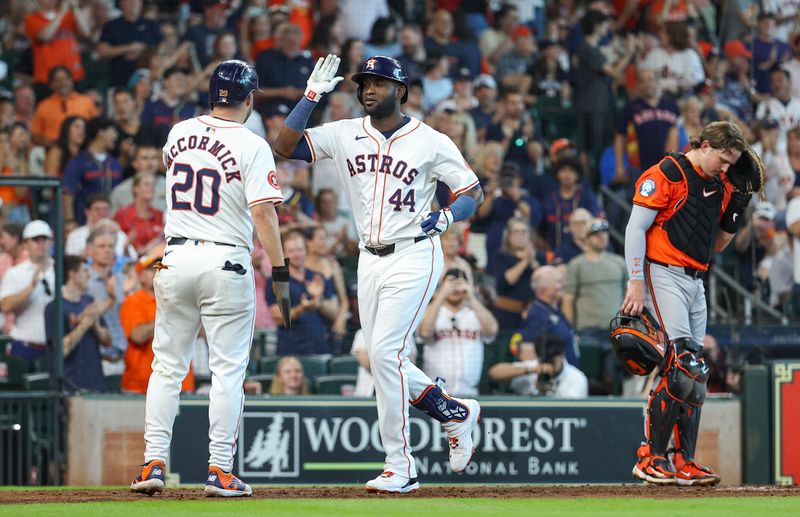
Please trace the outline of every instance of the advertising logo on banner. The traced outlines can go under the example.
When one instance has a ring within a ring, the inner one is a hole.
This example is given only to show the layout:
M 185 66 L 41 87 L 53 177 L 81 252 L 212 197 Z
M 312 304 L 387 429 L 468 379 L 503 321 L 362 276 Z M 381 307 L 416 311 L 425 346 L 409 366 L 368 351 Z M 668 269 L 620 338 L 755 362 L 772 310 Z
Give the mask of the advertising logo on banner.
M 483 401 L 482 419 L 473 435 L 476 452 L 464 475 L 454 476 L 449 470 L 447 437 L 440 423 L 413 409 L 410 420 L 411 444 L 420 477 L 426 482 L 555 483 L 614 483 L 630 481 L 630 470 L 641 435 L 643 402 L 545 402 L 522 400 L 512 402 Z M 360 400 L 312 401 L 305 399 L 301 402 L 261 400 L 246 403 L 240 429 L 235 469 L 246 481 L 256 483 L 345 483 L 366 481 L 382 469 L 384 458 L 374 402 Z M 183 402 L 176 422 L 169 464 L 173 482 L 198 483 L 204 481 L 207 444 L 207 401 Z

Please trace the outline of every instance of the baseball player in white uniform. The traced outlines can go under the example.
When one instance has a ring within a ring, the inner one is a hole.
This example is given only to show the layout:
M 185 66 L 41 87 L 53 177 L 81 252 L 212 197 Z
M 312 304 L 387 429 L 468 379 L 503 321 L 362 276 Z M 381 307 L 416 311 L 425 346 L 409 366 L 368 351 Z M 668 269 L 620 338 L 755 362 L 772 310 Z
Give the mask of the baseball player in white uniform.
M 419 489 L 415 462 L 410 448 L 409 403 L 441 422 L 450 440 L 449 463 L 454 472 L 463 472 L 473 453 L 472 433 L 481 411 L 477 401 L 451 398 L 408 360 L 411 339 L 437 284 L 444 263 L 439 236 L 452 222 L 469 218 L 483 197 L 476 177 L 451 139 L 418 120 L 403 114 L 400 109 L 408 94 L 408 77 L 402 65 L 392 58 L 378 56 L 367 59 L 352 79 L 358 83 L 357 96 L 368 116 L 334 122 L 306 130 L 307 120 L 322 94 L 332 91 L 343 78 L 335 76 L 340 59 L 331 55 L 318 61 L 308 81 L 305 95 L 289 114 L 274 146 L 277 154 L 309 162 L 332 159 L 341 186 L 352 207 L 359 237 L 358 294 L 360 315 L 375 385 L 380 432 L 386 455 L 384 473 L 366 483 L 367 491 L 383 493 L 410 493 Z M 458 196 L 450 206 L 431 212 L 437 180 L 445 183 Z
M 284 260 L 274 204 L 282 202 L 273 156 L 267 143 L 242 125 L 253 110 L 254 94 L 259 89 L 255 69 L 243 62 L 229 59 L 216 67 L 209 84 L 211 114 L 175 124 L 162 151 L 167 171 L 167 207 L 165 225 L 167 245 L 154 280 L 157 309 L 153 339 L 154 362 L 147 393 L 145 425 L 145 462 L 141 474 L 131 483 L 131 491 L 151 495 L 162 490 L 165 464 L 179 402 L 180 385 L 189 368 L 195 343 L 201 326 L 205 330 L 209 347 L 209 367 L 212 374 L 209 415 L 210 456 L 206 495 L 229 497 L 252 495 L 252 489 L 231 473 L 244 400 L 243 386 L 254 327 L 255 307 L 255 285 L 250 256 L 254 228 L 272 264 L 277 296 L 283 309 L 288 307 L 288 268 Z M 283 313 L 285 326 L 289 316 L 288 309 Z

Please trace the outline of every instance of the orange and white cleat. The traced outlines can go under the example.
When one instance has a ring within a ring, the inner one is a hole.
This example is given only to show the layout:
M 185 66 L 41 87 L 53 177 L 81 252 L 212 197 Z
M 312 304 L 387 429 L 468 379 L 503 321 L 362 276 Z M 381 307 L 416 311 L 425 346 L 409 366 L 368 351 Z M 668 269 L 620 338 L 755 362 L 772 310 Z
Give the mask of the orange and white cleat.
M 165 465 L 163 461 L 159 460 L 153 460 L 143 465 L 141 473 L 132 482 L 130 488 L 131 492 L 143 494 L 150 496 L 163 491 L 164 485 L 164 475 Z
M 688 460 L 678 467 L 676 465 L 676 471 L 675 476 L 678 485 L 685 486 L 712 486 L 718 484 L 721 480 L 719 475 L 714 472 L 711 468 L 700 464 L 692 460 Z
M 246 497 L 252 495 L 252 488 L 230 472 L 225 472 L 220 468 L 213 465 L 209 467 L 206 485 L 204 490 L 207 497 Z
M 674 485 L 678 482 L 675 477 L 676 473 L 672 464 L 667 457 L 658 455 L 651 455 L 648 444 L 642 444 L 637 451 L 637 462 L 632 470 L 632 474 L 634 478 L 651 484 L 664 485 Z

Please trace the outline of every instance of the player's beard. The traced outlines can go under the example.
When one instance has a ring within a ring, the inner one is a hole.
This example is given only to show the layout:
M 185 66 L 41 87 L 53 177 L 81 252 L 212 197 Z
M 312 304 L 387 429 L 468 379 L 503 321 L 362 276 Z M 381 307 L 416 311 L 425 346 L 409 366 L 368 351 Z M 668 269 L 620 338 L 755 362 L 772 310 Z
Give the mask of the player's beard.
M 378 102 L 370 109 L 364 106 L 365 113 L 374 119 L 384 119 L 389 117 L 395 112 L 395 97 L 389 96 Z

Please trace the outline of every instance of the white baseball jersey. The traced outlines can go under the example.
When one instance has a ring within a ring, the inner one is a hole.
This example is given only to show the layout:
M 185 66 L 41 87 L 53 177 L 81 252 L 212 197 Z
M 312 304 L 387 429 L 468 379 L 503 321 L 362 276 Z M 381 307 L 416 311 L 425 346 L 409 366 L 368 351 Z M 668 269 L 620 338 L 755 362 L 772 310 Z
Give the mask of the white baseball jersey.
M 787 132 L 800 124 L 800 100 L 793 98 L 785 105 L 780 101 L 771 96 L 768 100 L 761 102 L 758 106 L 756 113 L 756 120 L 762 120 L 766 118 L 773 118 L 777 119 L 780 125 L 780 138 L 778 144 L 778 151 L 785 151 L 787 147 Z
M 435 195 L 436 181 L 442 181 L 457 195 L 478 184 L 478 179 L 450 138 L 413 117 L 403 126 L 387 139 L 371 125 L 369 117 L 332 122 L 305 131 L 305 137 L 311 150 L 312 163 L 327 158 L 334 160 L 336 173 L 350 202 L 361 244 L 373 246 L 387 245 L 422 235 L 420 224 L 424 215 L 430 208 Z
M 588 379 L 579 369 L 569 364 L 564 360 L 562 371 L 556 376 L 552 378 L 552 385 L 553 391 L 551 395 L 556 398 L 584 398 L 588 396 Z M 539 395 L 537 384 L 538 374 L 519 375 L 512 379 L 510 385 L 511 389 L 516 393 L 520 395 Z M 529 361 L 513 363 L 516 366 L 534 368 L 538 365 L 538 359 Z
M 167 171 L 167 210 L 165 214 L 165 234 L 167 238 L 174 237 L 220 242 L 252 248 L 253 222 L 248 208 L 263 202 L 281 203 L 283 199 L 278 180 L 273 155 L 268 144 L 241 124 L 208 116 L 200 116 L 176 124 L 170 132 L 163 150 L 163 158 Z
M 764 0 L 763 5 L 764 11 L 782 17 L 795 15 L 800 9 L 800 0 Z M 773 37 L 787 43 L 791 42 L 791 35 L 799 28 L 795 18 L 780 24 L 776 23 L 773 29 Z
M 640 68 L 653 70 L 663 91 L 676 92 L 680 89 L 689 89 L 705 80 L 705 73 L 700 55 L 694 49 L 687 49 L 670 53 L 660 47 L 649 52 L 640 66 Z
M 424 372 L 433 379 L 440 377 L 446 380 L 445 388 L 450 395 L 461 397 L 477 396 L 484 360 L 484 344 L 493 340 L 495 336 L 485 336 L 481 334 L 481 326 L 475 311 L 470 307 L 465 305 L 455 312 L 443 304 L 435 320 L 433 341 L 424 348 Z

